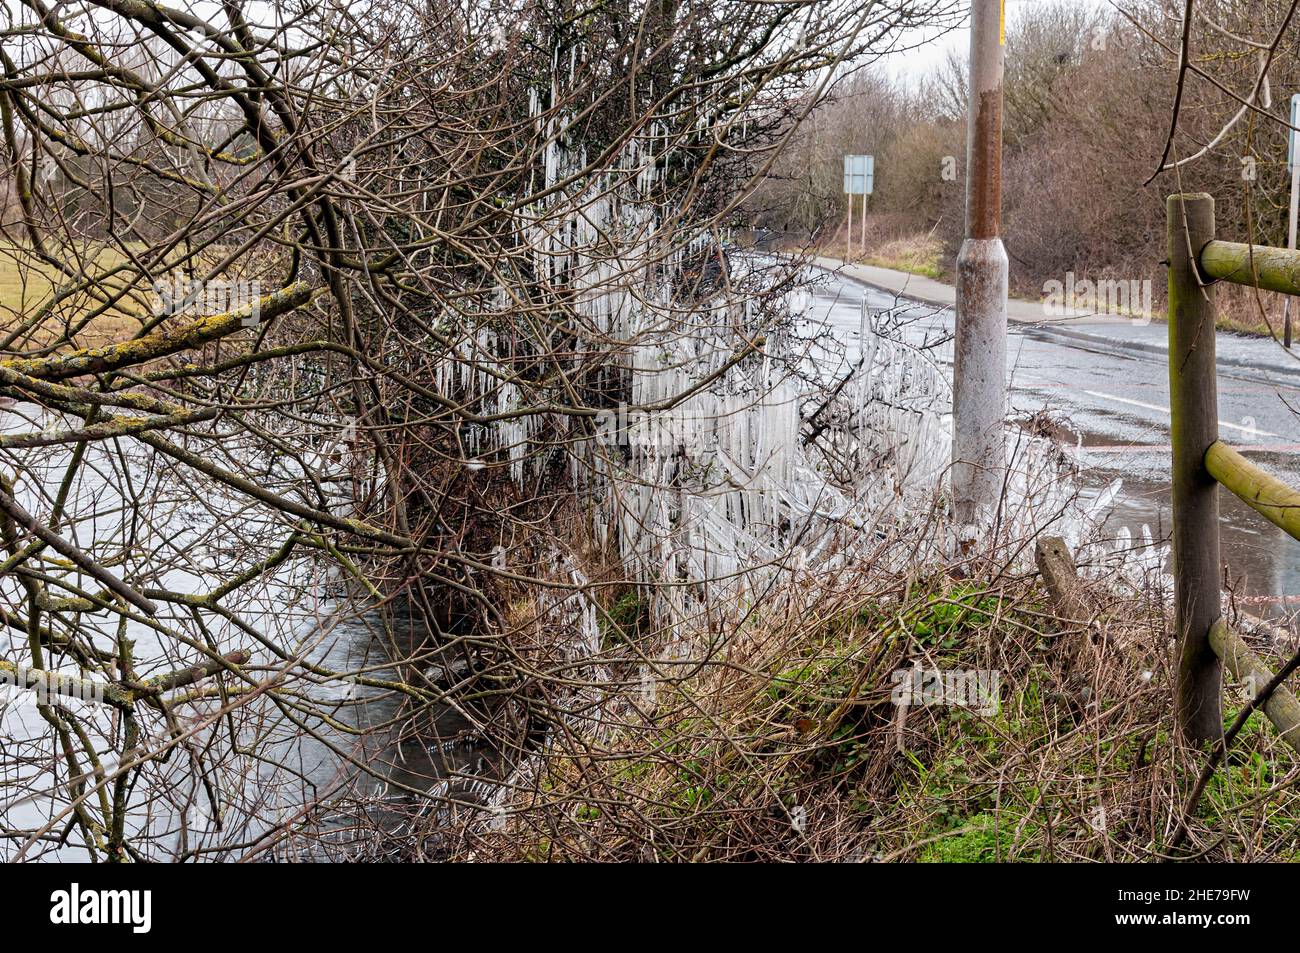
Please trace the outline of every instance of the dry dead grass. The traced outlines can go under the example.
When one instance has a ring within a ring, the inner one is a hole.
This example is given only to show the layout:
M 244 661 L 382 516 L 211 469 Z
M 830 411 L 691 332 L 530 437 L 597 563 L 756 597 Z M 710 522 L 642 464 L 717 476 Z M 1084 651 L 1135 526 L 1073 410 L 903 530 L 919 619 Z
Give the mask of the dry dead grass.
M 557 731 L 533 783 L 517 791 L 501 824 L 468 826 L 453 854 L 503 860 L 788 860 L 976 862 L 1003 861 L 1152 861 L 1171 854 L 1188 859 L 1247 860 L 1296 858 L 1300 765 L 1257 712 L 1201 799 L 1180 844 L 1173 843 L 1204 759 L 1177 743 L 1172 717 L 1169 633 L 1159 595 L 1090 588 L 1084 620 L 1057 620 L 1034 577 L 1004 577 L 980 582 L 938 570 L 927 576 L 844 573 L 810 582 L 728 633 L 716 632 L 683 663 L 662 665 L 654 700 L 636 696 L 636 667 L 621 670 L 630 692 L 627 714 L 619 728 L 601 737 Z M 891 698 L 898 676 L 915 665 L 946 671 L 998 671 L 1001 703 L 996 714 L 945 705 L 898 706 Z M 1224 712 L 1230 720 L 1242 697 L 1230 686 Z
M 1284 295 L 1224 282 L 1219 282 L 1216 297 L 1218 312 L 1217 325 L 1220 329 L 1246 334 L 1282 338 L 1284 325 L 1283 318 Z M 1293 326 L 1300 325 L 1300 300 L 1292 300 L 1291 311 Z
M 865 240 L 861 234 L 859 220 L 854 220 L 852 261 L 942 280 L 949 276 L 944 264 L 944 249 L 942 241 L 931 232 L 909 232 L 900 234 L 894 229 L 891 218 L 876 219 L 869 217 L 867 223 L 867 234 Z M 835 231 L 822 237 L 816 247 L 817 253 L 842 260 L 846 252 L 846 226 L 841 222 Z
M 943 264 L 943 246 L 941 241 L 932 234 L 921 233 L 890 240 L 869 247 L 865 256 L 859 260 L 867 264 L 894 269 L 935 279 L 943 279 L 946 273 Z

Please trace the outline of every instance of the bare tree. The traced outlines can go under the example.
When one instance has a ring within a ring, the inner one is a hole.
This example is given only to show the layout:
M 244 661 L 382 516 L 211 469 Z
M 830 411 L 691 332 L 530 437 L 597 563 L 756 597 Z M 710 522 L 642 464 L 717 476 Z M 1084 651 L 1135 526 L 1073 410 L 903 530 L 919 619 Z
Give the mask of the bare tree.
M 832 80 L 881 38 L 947 4 L 827 2 L 465 5 L 409 2 L 186 5 L 100 0 L 68 5 L 29 0 L 6 7 L 0 100 L 7 206 L 0 249 L 0 476 L 0 676 L 19 687 L 0 708 L 0 816 L 10 858 L 74 852 L 104 860 L 226 858 L 335 842 L 352 851 L 436 850 L 438 822 L 411 842 L 412 816 L 441 821 L 597 709 L 594 696 L 620 687 L 592 637 L 660 625 L 667 601 L 684 613 L 678 570 L 647 562 L 676 531 L 651 519 L 687 478 L 672 452 L 656 458 L 656 481 L 617 479 L 634 451 L 599 437 L 610 416 L 669 412 L 720 386 L 730 373 L 796 375 L 801 345 L 789 330 L 790 273 L 768 262 L 733 262 L 723 245 L 740 203 Z M 779 416 L 763 385 L 732 408 Z M 715 474 L 702 479 L 750 503 L 756 500 Z M 791 519 L 773 515 L 771 531 L 791 545 Z M 647 355 L 672 355 L 649 373 Z

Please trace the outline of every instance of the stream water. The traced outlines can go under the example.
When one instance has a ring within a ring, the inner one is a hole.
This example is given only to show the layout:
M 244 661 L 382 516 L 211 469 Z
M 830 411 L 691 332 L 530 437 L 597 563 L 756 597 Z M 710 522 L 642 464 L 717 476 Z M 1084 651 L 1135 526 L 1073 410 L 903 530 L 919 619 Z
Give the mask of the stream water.
M 311 815 L 345 842 L 348 827 L 396 826 L 408 817 L 415 794 L 451 778 L 464 785 L 491 774 L 500 760 L 475 738 L 470 714 L 448 707 L 411 718 L 406 695 L 348 680 L 319 678 L 290 662 L 282 689 L 295 706 L 260 703 L 241 707 L 234 718 L 210 721 L 213 704 L 188 705 L 177 713 L 176 731 L 192 732 L 167 759 L 150 763 L 128 797 L 136 808 L 132 831 L 155 858 L 204 858 L 217 841 L 262 845 L 280 824 Z M 329 671 L 411 682 L 457 668 L 458 660 L 431 647 L 430 627 L 409 600 L 393 599 L 380 610 L 346 608 L 330 595 L 340 587 L 327 560 L 289 559 L 221 600 L 233 618 L 210 615 L 201 626 L 184 606 L 164 602 L 155 620 L 131 620 L 125 628 L 141 679 L 193 664 L 200 656 L 187 644 L 208 641 L 222 652 L 248 647 L 266 675 L 295 657 Z M 212 482 L 172 470 L 158 457 L 98 445 L 88 452 L 69 493 L 70 524 L 60 528 L 73 541 L 144 584 L 191 595 L 211 591 L 234 565 L 242 568 L 272 553 L 287 532 L 280 522 Z M 59 837 L 69 807 L 66 788 L 50 765 L 50 729 L 38 710 L 36 693 L 0 683 L 0 830 L 0 858 L 85 859 L 84 851 Z M 17 460 L 19 501 L 31 512 L 43 510 L 42 493 L 56 491 L 70 459 L 65 447 L 26 450 Z M 116 768 L 122 727 L 115 710 L 94 702 L 62 701 L 80 714 L 105 771 Z M 0 408 L 0 434 L 62 426 L 30 404 Z M 120 635 L 114 615 L 87 612 L 79 617 L 83 644 L 110 650 Z M 28 665 L 25 634 L 8 626 L 0 629 L 0 657 Z M 16 610 L 25 605 L 18 579 L 11 574 L 0 578 L 0 607 Z M 395 670 L 392 658 L 420 657 L 421 672 Z M 148 744 L 165 744 L 167 731 L 155 722 Z M 257 466 L 264 479 L 276 479 L 274 467 Z M 69 580 L 93 592 L 95 584 L 72 575 Z M 51 829 L 29 844 L 23 832 Z M 309 853 L 313 845 L 293 843 L 287 849 Z

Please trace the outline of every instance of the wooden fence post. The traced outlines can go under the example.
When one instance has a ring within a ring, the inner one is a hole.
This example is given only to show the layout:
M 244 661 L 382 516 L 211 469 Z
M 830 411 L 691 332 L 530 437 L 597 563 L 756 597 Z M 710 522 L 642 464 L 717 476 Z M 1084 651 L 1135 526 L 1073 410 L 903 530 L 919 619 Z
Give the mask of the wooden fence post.
M 1218 438 L 1218 420 L 1215 345 L 1215 286 L 1201 286 L 1197 276 L 1199 251 L 1215 237 L 1214 200 L 1208 193 L 1169 195 L 1167 206 L 1169 272 L 1168 305 L 1172 462 L 1173 560 L 1175 583 L 1175 622 L 1178 647 L 1176 718 L 1187 741 L 1197 745 L 1222 737 L 1221 694 L 1221 663 L 1210 642 L 1210 629 L 1221 616 L 1220 561 L 1217 483 L 1205 468 L 1204 453 Z

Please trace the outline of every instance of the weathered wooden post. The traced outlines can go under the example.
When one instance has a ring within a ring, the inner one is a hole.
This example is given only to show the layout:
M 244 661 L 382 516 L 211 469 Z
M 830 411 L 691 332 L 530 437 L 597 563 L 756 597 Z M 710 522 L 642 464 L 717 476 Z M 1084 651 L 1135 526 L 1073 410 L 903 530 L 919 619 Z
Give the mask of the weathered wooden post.
M 1217 483 L 1204 466 L 1205 451 L 1218 439 L 1214 286 L 1198 280 L 1200 250 L 1215 237 L 1214 202 L 1209 194 L 1172 195 L 1167 199 L 1169 356 L 1172 458 L 1173 552 L 1175 587 L 1175 622 L 1179 656 L 1176 689 L 1176 717 L 1186 739 L 1196 745 L 1222 736 L 1221 695 L 1221 662 L 1210 644 L 1210 629 L 1221 615 Z

